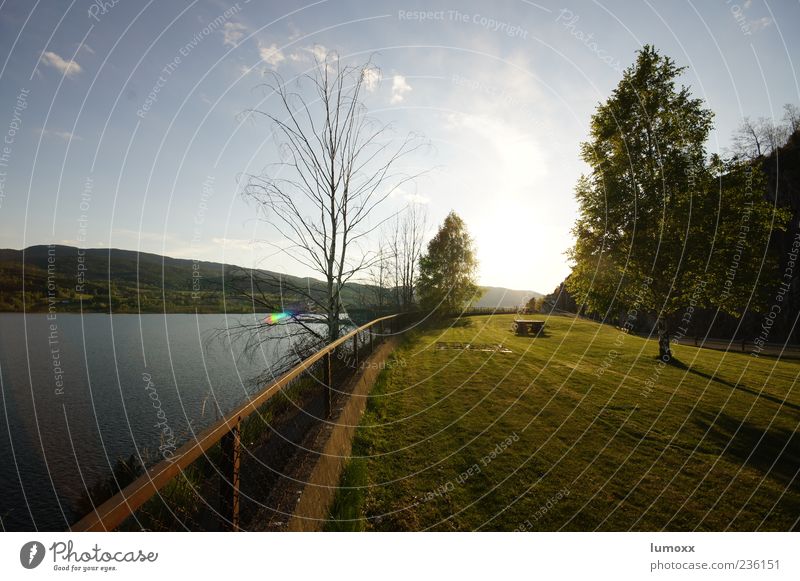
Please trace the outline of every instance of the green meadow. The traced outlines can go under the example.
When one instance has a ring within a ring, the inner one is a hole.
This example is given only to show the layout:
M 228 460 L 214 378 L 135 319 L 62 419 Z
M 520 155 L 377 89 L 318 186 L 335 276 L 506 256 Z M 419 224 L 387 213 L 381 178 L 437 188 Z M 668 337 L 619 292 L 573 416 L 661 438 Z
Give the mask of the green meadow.
M 800 442 L 795 434 L 800 420 L 800 396 L 795 386 L 800 369 L 799 362 L 684 346 L 674 347 L 675 365 L 659 365 L 656 341 L 625 334 L 610 326 L 565 316 L 549 316 L 541 337 L 516 337 L 511 330 L 513 315 L 468 317 L 451 324 L 410 331 L 377 381 L 357 433 L 326 528 L 330 530 L 531 530 L 535 531 L 768 530 L 797 530 L 800 513 Z M 512 352 L 437 349 L 438 341 L 502 345 Z

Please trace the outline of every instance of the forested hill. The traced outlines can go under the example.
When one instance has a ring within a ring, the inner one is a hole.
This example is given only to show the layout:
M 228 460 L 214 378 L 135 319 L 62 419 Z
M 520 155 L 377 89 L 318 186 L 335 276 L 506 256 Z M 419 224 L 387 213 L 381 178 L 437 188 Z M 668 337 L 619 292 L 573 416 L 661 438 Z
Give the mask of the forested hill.
M 23 286 L 22 250 L 0 249 L 0 311 L 22 311 L 25 296 L 25 311 L 47 311 L 54 291 L 59 311 L 78 311 L 82 307 L 84 311 L 120 312 L 245 312 L 253 310 L 251 303 L 233 294 L 229 285 L 233 276 L 242 277 L 246 270 L 228 264 L 172 258 L 155 254 L 118 249 L 83 249 L 59 245 L 52 246 L 41 245 L 25 248 L 24 291 Z M 322 290 L 322 282 L 265 271 L 255 271 L 263 279 L 277 282 L 266 293 L 273 293 L 277 304 L 282 304 L 287 308 L 304 308 L 304 302 L 300 296 L 287 291 L 288 286 Z M 358 291 L 365 291 L 357 285 L 344 298 L 354 300 Z M 223 292 L 223 276 L 227 295 Z
M 249 277 L 251 271 L 227 264 L 174 258 L 129 250 L 101 248 L 85 249 L 62 245 L 29 247 L 24 251 L 25 263 L 23 287 L 23 250 L 0 249 L 0 312 L 46 312 L 53 303 L 59 312 L 79 311 L 82 307 L 84 312 L 173 312 L 178 313 L 253 312 L 253 304 L 233 290 Z M 324 285 L 321 281 L 262 270 L 252 271 L 262 283 L 262 292 L 285 309 L 307 310 L 307 300 L 293 289 L 299 288 L 314 294 L 324 293 Z M 488 307 L 516 307 L 526 297 L 541 295 L 528 291 L 517 291 L 496 287 L 488 287 L 477 305 Z M 372 308 L 376 294 L 374 286 L 363 284 L 348 284 L 343 291 L 343 300 L 349 309 Z M 259 304 L 254 310 L 264 311 Z

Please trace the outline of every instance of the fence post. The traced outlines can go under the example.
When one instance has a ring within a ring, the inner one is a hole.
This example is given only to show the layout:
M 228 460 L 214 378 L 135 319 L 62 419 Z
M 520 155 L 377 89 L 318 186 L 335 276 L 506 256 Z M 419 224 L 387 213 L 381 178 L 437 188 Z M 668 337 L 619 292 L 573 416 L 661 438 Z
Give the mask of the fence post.
M 223 525 L 233 531 L 239 531 L 239 490 L 241 451 L 240 433 L 241 421 L 237 417 L 236 424 L 220 440 L 221 455 L 220 466 L 221 470 L 220 481 L 220 514 L 224 520 Z
M 374 352 L 374 339 L 373 328 L 372 326 L 368 329 L 369 337 L 369 349 L 370 353 Z
M 357 371 L 358 365 L 358 358 L 359 352 L 358 354 L 359 349 L 358 340 L 358 333 L 356 333 L 353 338 L 353 352 L 354 366 Z
M 332 389 L 332 361 L 331 352 L 329 351 L 325 356 L 323 362 L 323 381 L 327 391 L 325 401 L 326 418 L 330 418 L 332 413 L 332 396 L 333 398 Z

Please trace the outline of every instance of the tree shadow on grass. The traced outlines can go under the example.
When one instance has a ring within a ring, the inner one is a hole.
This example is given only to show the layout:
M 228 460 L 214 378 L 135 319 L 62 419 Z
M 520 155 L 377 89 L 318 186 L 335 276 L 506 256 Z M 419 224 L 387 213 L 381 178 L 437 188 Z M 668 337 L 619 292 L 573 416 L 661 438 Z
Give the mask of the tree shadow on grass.
M 543 328 L 542 330 L 538 332 L 533 334 L 519 335 L 511 328 L 507 333 L 515 337 L 523 338 L 536 339 L 540 339 L 550 338 L 552 335 Z
M 678 369 L 684 370 L 705 379 L 713 381 L 731 388 L 771 402 L 796 411 L 800 411 L 800 406 L 784 400 L 776 396 L 750 388 L 741 384 L 737 384 L 689 366 L 674 357 L 670 360 L 669 365 Z
M 797 477 L 800 470 L 800 435 L 793 431 L 774 427 L 766 429 L 725 414 L 702 413 L 698 417 L 697 424 L 706 431 L 706 439 L 725 448 L 724 454 L 736 462 L 753 468 L 780 481 L 783 485 L 794 491 L 800 491 L 800 481 Z

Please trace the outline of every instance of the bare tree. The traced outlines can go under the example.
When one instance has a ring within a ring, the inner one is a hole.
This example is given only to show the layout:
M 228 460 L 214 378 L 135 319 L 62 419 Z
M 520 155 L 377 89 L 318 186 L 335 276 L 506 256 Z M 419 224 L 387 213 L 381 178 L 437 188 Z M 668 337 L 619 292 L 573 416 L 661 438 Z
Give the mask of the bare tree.
M 762 129 L 758 121 L 753 121 L 748 117 L 744 117 L 740 125 L 737 129 L 733 137 L 733 151 L 737 156 L 749 159 L 754 159 L 760 157 L 764 154 L 764 137 Z
M 762 118 L 760 124 L 763 137 L 768 149 L 768 152 L 771 153 L 777 150 L 785 144 L 788 138 L 789 134 L 788 128 L 784 125 L 775 123 L 770 119 Z
M 762 117 L 755 121 L 745 117 L 733 136 L 733 151 L 737 156 L 749 159 L 754 159 L 772 153 L 785 144 L 790 134 L 796 130 L 798 121 L 798 109 L 791 105 L 785 105 L 784 123 L 776 123 L 767 117 Z
M 784 121 L 790 134 L 792 134 L 800 130 L 800 108 L 794 104 L 788 103 L 784 105 Z
M 420 174 L 410 175 L 397 169 L 400 161 L 423 146 L 423 142 L 412 133 L 401 139 L 395 139 L 390 125 L 380 123 L 368 116 L 363 100 L 364 94 L 376 77 L 376 70 L 370 61 L 356 66 L 343 65 L 335 53 L 328 53 L 312 70 L 290 86 L 276 72 L 265 86 L 267 100 L 277 99 L 275 110 L 250 109 L 247 114 L 271 121 L 282 160 L 258 175 L 248 175 L 244 197 L 256 204 L 261 218 L 284 240 L 276 250 L 322 278 L 323 289 L 298 289 L 295 285 L 289 290 L 302 296 L 309 308 L 324 318 L 324 337 L 312 324 L 298 327 L 319 340 L 332 341 L 339 337 L 343 311 L 342 291 L 349 281 L 368 270 L 380 258 L 376 252 L 367 250 L 366 237 L 382 224 L 375 211 L 394 191 Z M 302 316 L 291 315 L 291 321 L 302 323 Z M 260 290 L 255 290 L 247 296 L 263 295 Z
M 408 206 L 404 212 L 396 217 L 393 223 L 391 239 L 391 251 L 394 262 L 394 283 L 397 306 L 405 311 L 413 308 L 415 289 L 420 257 L 424 249 L 424 238 L 427 227 L 427 211 L 421 204 L 413 203 Z
M 389 305 L 390 296 L 391 290 L 390 286 L 393 280 L 393 268 L 394 258 L 382 236 L 381 241 L 378 243 L 376 259 L 369 271 L 368 275 L 368 279 L 373 291 L 372 302 L 379 310 Z

